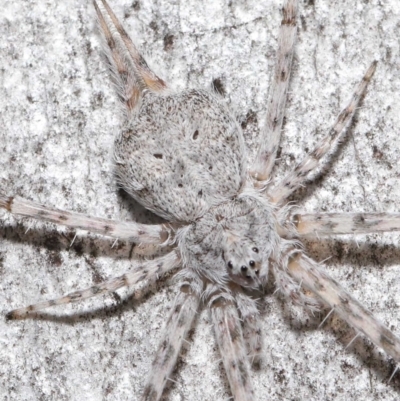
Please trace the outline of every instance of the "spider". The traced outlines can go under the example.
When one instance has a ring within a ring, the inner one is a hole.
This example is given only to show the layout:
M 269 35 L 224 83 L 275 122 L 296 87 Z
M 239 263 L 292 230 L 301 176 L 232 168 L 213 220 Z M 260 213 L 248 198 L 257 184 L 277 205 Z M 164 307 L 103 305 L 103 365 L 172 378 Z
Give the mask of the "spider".
M 177 277 L 183 282 L 167 325 L 166 336 L 158 352 L 156 362 L 144 391 L 143 399 L 158 399 L 174 365 L 180 347 L 201 301 L 210 307 L 218 344 L 234 397 L 239 400 L 253 399 L 249 370 L 250 363 L 260 352 L 256 303 L 249 293 L 266 284 L 269 266 L 280 290 L 296 303 L 317 311 L 325 304 L 398 360 L 397 339 L 375 320 L 325 273 L 321 266 L 307 258 L 298 242 L 300 237 L 315 234 L 382 231 L 397 228 L 397 216 L 355 214 L 313 215 L 294 213 L 285 205 L 287 199 L 304 180 L 306 174 L 295 170 L 289 181 L 267 183 L 276 153 L 282 122 L 285 99 L 269 106 L 269 112 L 278 112 L 278 118 L 270 119 L 276 138 L 275 142 L 261 141 L 262 146 L 248 176 L 245 171 L 243 140 L 236 122 L 217 95 L 204 91 L 170 92 L 170 87 L 150 70 L 121 28 L 107 4 L 103 1 L 103 9 L 98 9 L 100 24 L 104 31 L 111 49 L 108 55 L 130 122 L 116 142 L 116 168 L 120 184 L 139 202 L 166 219 L 166 223 L 154 226 L 115 222 L 91 218 L 46 207 L 22 199 L 1 195 L 0 205 L 12 213 L 58 223 L 144 244 L 176 247 L 162 257 L 144 263 L 120 278 L 96 285 L 83 292 L 78 291 L 63 298 L 10 312 L 9 317 L 19 318 L 45 307 L 77 300 L 144 280 L 183 265 Z M 290 1 L 284 5 L 284 20 L 280 37 L 291 38 L 278 52 L 278 61 L 283 53 L 292 53 L 296 28 L 296 2 Z M 349 122 L 361 96 L 375 69 L 373 64 L 365 75 L 350 106 L 339 116 Z M 278 70 L 278 93 L 286 93 L 289 80 L 291 57 L 287 57 L 283 72 Z M 169 132 L 168 142 L 156 137 L 150 142 L 142 134 L 152 135 L 154 129 Z M 179 145 L 187 139 L 190 146 L 182 150 L 182 159 L 178 155 Z M 170 183 L 163 173 L 163 163 L 171 168 Z M 177 132 L 184 136 L 172 146 L 170 142 Z M 218 127 L 218 132 L 209 144 L 200 141 L 207 140 Z M 131 151 L 140 153 L 131 161 Z M 309 160 L 304 166 L 315 167 Z M 198 169 L 191 173 L 190 169 L 200 165 Z M 239 319 L 243 320 L 243 334 Z M 311 289 L 316 297 L 307 292 Z M 193 114 L 186 120 L 189 111 Z

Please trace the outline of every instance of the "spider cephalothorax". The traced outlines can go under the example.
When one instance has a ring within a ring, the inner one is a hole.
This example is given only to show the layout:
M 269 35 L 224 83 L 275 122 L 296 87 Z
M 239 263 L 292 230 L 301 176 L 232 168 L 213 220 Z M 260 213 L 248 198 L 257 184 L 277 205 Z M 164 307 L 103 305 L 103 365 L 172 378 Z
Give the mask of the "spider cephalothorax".
M 261 349 L 257 302 L 250 296 L 251 290 L 264 286 L 271 269 L 277 290 L 293 301 L 313 311 L 327 306 L 355 328 L 400 363 L 400 340 L 384 326 L 326 273 L 321 265 L 306 256 L 300 244 L 301 236 L 336 233 L 361 233 L 400 230 L 399 214 L 362 214 L 322 213 L 290 215 L 288 205 L 288 198 L 320 164 L 320 160 L 330 151 L 351 119 L 376 68 L 376 61 L 370 66 L 345 109 L 341 112 L 326 137 L 279 183 L 271 175 L 277 155 L 296 34 L 297 0 L 285 0 L 276 67 L 267 114 L 266 127 L 262 132 L 258 150 L 253 161 L 247 160 L 243 136 L 239 125 L 223 100 L 212 91 L 194 90 L 176 92 L 150 69 L 106 2 L 101 0 L 101 8 L 94 2 L 106 46 L 106 55 L 127 115 L 126 127 L 115 143 L 115 160 L 118 183 L 141 204 L 166 220 L 165 224 L 147 225 L 131 222 L 120 222 L 54 209 L 20 198 L 0 194 L 0 207 L 14 214 L 83 229 L 146 246 L 148 252 L 161 249 L 162 256 L 136 264 L 131 270 L 120 276 L 59 298 L 11 311 L 7 316 L 11 318 L 21 318 L 48 307 L 77 301 L 154 278 L 172 270 L 178 270 L 179 292 L 167 322 L 163 340 L 159 348 L 142 396 L 142 401 L 158 401 L 174 367 L 184 340 L 202 303 L 210 307 L 212 323 L 233 396 L 238 401 L 251 401 L 255 398 L 250 375 L 250 365 L 260 355 Z
M 236 199 L 227 201 L 211 209 L 199 219 L 183 229 L 179 237 L 179 246 L 185 265 L 189 269 L 195 270 L 200 275 L 215 283 L 222 284 L 231 280 L 242 286 L 250 288 L 257 288 L 266 282 L 270 256 L 275 258 L 280 248 L 280 239 L 276 231 L 276 220 L 272 209 L 267 200 L 262 198 L 255 190 L 247 191 Z

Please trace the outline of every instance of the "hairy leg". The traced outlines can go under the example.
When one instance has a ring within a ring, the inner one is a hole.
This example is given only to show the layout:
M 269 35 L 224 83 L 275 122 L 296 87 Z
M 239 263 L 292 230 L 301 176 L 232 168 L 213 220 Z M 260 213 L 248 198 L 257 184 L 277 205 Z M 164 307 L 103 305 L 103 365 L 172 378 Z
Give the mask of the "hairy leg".
M 261 363 L 262 359 L 261 353 L 262 349 L 262 339 L 260 325 L 260 317 L 256 301 L 239 290 L 235 295 L 236 302 L 243 325 L 243 336 L 246 347 L 249 360 L 251 365 L 257 366 Z
M 271 270 L 274 276 L 275 280 L 276 292 L 278 292 L 288 299 L 290 299 L 294 304 L 302 307 L 312 312 L 318 312 L 325 308 L 324 306 L 316 296 L 308 291 L 304 291 L 304 287 L 293 277 L 288 269 L 288 261 L 297 250 L 293 249 L 288 251 L 283 258 L 278 263 L 274 263 L 271 265 L 272 269 Z
M 268 193 L 273 203 L 279 204 L 286 199 L 297 189 L 304 183 L 310 173 L 318 167 L 322 157 L 332 150 L 334 144 L 340 140 L 340 135 L 352 119 L 357 108 L 375 71 L 377 62 L 373 62 L 367 71 L 362 80 L 359 84 L 350 101 L 346 108 L 342 110 L 328 134 L 317 145 L 312 152 L 307 155 L 304 160 L 297 165 L 279 184 L 269 190 Z
M 280 140 L 290 75 L 296 37 L 297 25 L 296 21 L 298 4 L 297 0 L 286 0 L 282 8 L 283 16 L 279 33 L 278 46 L 274 76 L 272 85 L 271 96 L 268 105 L 267 112 L 266 125 L 261 134 L 260 143 L 256 158 L 250 170 L 252 177 L 258 181 L 264 181 L 268 179 L 274 166 Z
M 171 230 L 165 225 L 148 225 L 131 222 L 120 222 L 107 219 L 92 217 L 82 214 L 73 212 L 69 212 L 54 208 L 50 208 L 35 202 L 16 197 L 8 197 L 0 194 L 0 208 L 5 209 L 15 216 L 27 217 L 66 226 L 75 229 L 82 229 L 103 235 L 145 244 L 152 244 L 159 245 L 168 242 Z
M 148 261 L 136 268 L 132 271 L 111 279 L 99 284 L 83 290 L 76 291 L 65 296 L 53 300 L 45 301 L 22 308 L 13 310 L 7 314 L 7 318 L 12 319 L 16 319 L 23 318 L 27 315 L 52 306 L 77 302 L 95 296 L 114 291 L 125 286 L 130 286 L 147 279 L 163 274 L 180 265 L 181 261 L 180 257 L 176 251 L 173 251 L 168 254 L 152 261 Z
M 220 352 L 234 399 L 239 401 L 253 401 L 255 397 L 250 374 L 250 366 L 245 346 L 239 317 L 236 306 L 233 300 L 225 294 L 216 294 L 210 302 L 212 322 Z
M 362 234 L 393 231 L 400 231 L 400 213 L 314 213 L 308 214 L 296 214 L 291 219 L 295 226 L 299 235 L 310 237 L 323 235 L 346 234 Z
M 190 282 L 182 285 L 176 298 L 164 330 L 164 335 L 156 354 L 141 400 L 144 401 L 158 401 L 161 397 L 165 386 L 176 364 L 178 356 L 185 338 L 192 325 L 194 318 L 199 307 L 200 297 L 201 291 L 192 287 Z
M 96 1 L 93 1 L 98 18 L 99 24 L 108 48 L 104 48 L 106 56 L 121 99 L 129 111 L 135 108 L 140 97 L 141 92 L 145 89 L 150 89 L 154 91 L 163 91 L 167 86 L 164 81 L 151 71 L 147 64 L 105 0 L 101 0 L 103 11 L 98 5 Z
M 315 293 L 329 307 L 358 332 L 362 333 L 368 338 L 377 346 L 381 348 L 397 362 L 400 362 L 400 339 L 381 323 L 343 288 L 325 272 L 322 266 L 302 254 L 299 253 L 289 261 L 288 269 L 290 273 L 301 285 Z

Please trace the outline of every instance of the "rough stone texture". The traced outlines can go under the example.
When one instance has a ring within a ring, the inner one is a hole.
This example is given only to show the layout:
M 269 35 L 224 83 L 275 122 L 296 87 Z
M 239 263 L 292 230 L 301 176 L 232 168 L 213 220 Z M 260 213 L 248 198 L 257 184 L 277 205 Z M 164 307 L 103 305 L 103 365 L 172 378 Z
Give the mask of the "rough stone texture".
M 0 166 L 0 189 L 8 195 L 16 194 L 51 205 L 104 217 L 148 221 L 152 218 L 117 193 L 112 172 L 112 143 L 122 121 L 110 80 L 101 59 L 92 3 L 79 1 L 4 1 L 0 12 Z M 338 1 L 301 1 L 298 40 L 278 173 L 281 177 L 325 133 L 372 60 L 379 59 L 378 69 L 344 146 L 327 174 L 300 192 L 297 200 L 306 211 L 400 211 L 399 163 L 400 145 L 399 2 L 370 0 Z M 134 293 L 127 291 L 76 305 L 51 309 L 39 318 L 8 322 L 0 319 L 0 398 L 6 400 L 138 400 L 176 290 L 169 276 Z M 280 15 L 281 0 L 228 1 L 137 1 L 113 0 L 111 4 L 159 74 L 177 87 L 208 87 L 215 78 L 242 121 L 249 144 L 256 143 L 258 126 L 262 126 L 272 73 Z M 262 307 L 265 365 L 253 375 L 258 400 L 394 400 L 400 397 L 400 373 L 387 383 L 395 365 L 379 350 L 360 337 L 345 351 L 354 333 L 337 318 L 331 319 L 319 330 L 320 315 L 312 318 L 268 293 Z M 11 309 L 85 287 L 129 269 L 133 262 L 129 244 L 119 243 L 112 249 L 113 241 L 80 233 L 70 248 L 74 232 L 49 225 L 16 221 L 5 213 L 0 213 L 0 316 Z M 400 261 L 399 234 L 346 236 L 307 243 L 308 253 L 318 260 L 328 259 L 327 269 L 399 336 L 400 332 Z M 212 333 L 208 312 L 201 313 L 191 340 L 192 344 L 181 359 L 165 400 L 228 400 L 230 394 Z

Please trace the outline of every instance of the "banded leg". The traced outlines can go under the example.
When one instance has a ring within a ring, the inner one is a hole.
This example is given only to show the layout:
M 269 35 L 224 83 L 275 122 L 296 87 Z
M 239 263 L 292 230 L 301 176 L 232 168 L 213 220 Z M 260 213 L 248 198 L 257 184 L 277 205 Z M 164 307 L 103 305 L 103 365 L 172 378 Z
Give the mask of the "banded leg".
M 297 12 L 298 4 L 297 0 L 285 0 L 282 11 L 283 15 L 278 40 L 278 46 L 275 69 L 270 98 L 267 110 L 266 126 L 261 133 L 261 139 L 256 158 L 250 170 L 252 177 L 258 181 L 264 181 L 268 179 L 274 165 L 279 145 L 286 102 L 288 89 L 297 30 Z
M 246 352 L 239 316 L 235 304 L 232 300 L 222 294 L 215 296 L 211 302 L 211 315 L 217 341 L 234 400 L 239 401 L 253 401 L 255 397 L 250 374 L 250 364 Z
M 239 291 L 235 296 L 236 303 L 239 310 L 241 319 L 243 323 L 243 336 L 249 360 L 251 365 L 256 366 L 260 364 L 262 360 L 261 352 L 262 350 L 262 341 L 259 312 L 257 306 L 256 301 Z
M 398 363 L 400 362 L 400 339 L 381 323 L 377 319 L 334 280 L 315 262 L 304 255 L 298 254 L 290 261 L 288 268 L 291 275 L 303 286 L 316 294 L 329 307 L 358 332 L 362 333 L 373 342 L 376 346 L 380 347 Z
M 400 213 L 316 213 L 314 214 L 297 214 L 293 216 L 292 221 L 297 229 L 298 235 L 306 237 L 339 234 L 362 234 L 382 232 L 400 231 Z
M 269 190 L 269 194 L 272 201 L 277 204 L 288 198 L 306 179 L 309 173 L 317 168 L 322 157 L 326 155 L 332 148 L 335 143 L 340 139 L 340 134 L 349 123 L 353 117 L 357 107 L 376 69 L 377 62 L 375 60 L 369 68 L 358 86 L 346 108 L 342 110 L 328 134 L 317 145 L 312 152 L 307 155 L 305 159 L 296 166 L 289 175 L 282 180 L 277 186 Z
M 131 222 L 120 222 L 107 219 L 92 217 L 82 214 L 73 212 L 69 212 L 54 208 L 50 208 L 35 202 L 16 197 L 6 197 L 0 193 L 0 207 L 17 216 L 32 218 L 39 220 L 66 226 L 75 229 L 81 229 L 111 237 L 146 244 L 152 244 L 159 245 L 168 242 L 170 235 L 170 230 L 164 224 L 156 225 L 148 225 Z
M 164 330 L 164 336 L 158 349 L 142 396 L 141 401 L 158 401 L 161 397 L 165 386 L 174 369 L 183 342 L 192 325 L 194 318 L 199 306 L 200 297 L 197 291 L 194 291 L 189 284 L 182 285 L 178 294 Z
M 162 91 L 167 87 L 166 83 L 150 70 L 146 62 L 130 38 L 105 0 L 101 0 L 103 10 L 102 11 L 95 0 L 93 2 L 98 18 L 99 24 L 104 36 L 108 48 L 105 52 L 113 77 L 115 80 L 119 95 L 129 111 L 134 109 L 140 97 L 141 92 L 145 89 L 150 89 L 154 91 Z
M 287 264 L 281 263 L 283 264 L 272 264 L 272 271 L 275 278 L 276 291 L 282 293 L 286 298 L 291 300 L 293 304 L 298 305 L 312 312 L 319 312 L 325 307 L 321 303 L 319 299 L 312 294 L 304 292 L 302 287 L 293 277 L 290 273 L 287 268 Z
M 22 308 L 13 310 L 7 314 L 7 319 L 16 319 L 23 318 L 27 315 L 52 306 L 76 302 L 106 293 L 114 291 L 125 286 L 131 286 L 142 281 L 165 273 L 180 265 L 181 261 L 180 257 L 175 250 L 168 254 L 155 260 L 145 262 L 143 265 L 139 266 L 133 271 L 111 279 L 99 284 L 86 289 L 73 292 L 63 297 L 47 301 L 45 301 Z

